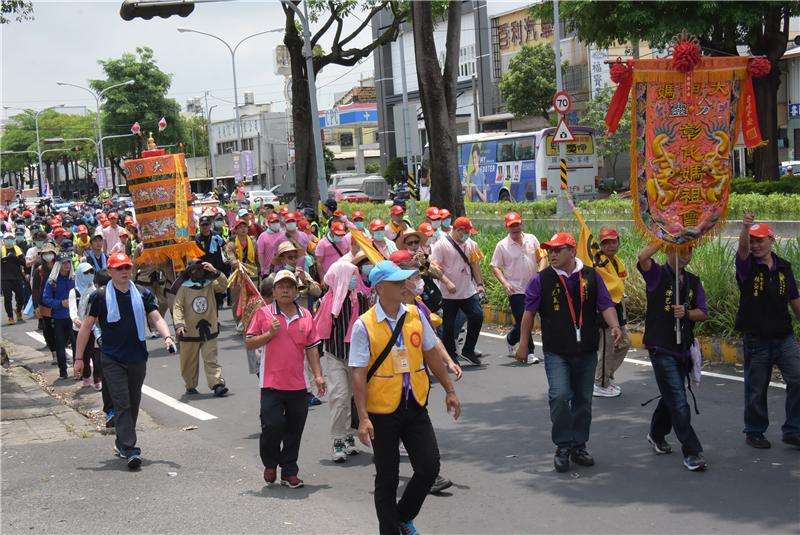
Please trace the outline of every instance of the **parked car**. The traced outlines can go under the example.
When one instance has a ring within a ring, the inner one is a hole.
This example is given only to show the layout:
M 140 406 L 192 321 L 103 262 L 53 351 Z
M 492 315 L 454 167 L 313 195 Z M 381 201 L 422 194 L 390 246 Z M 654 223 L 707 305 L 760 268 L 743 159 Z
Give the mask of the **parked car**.
M 369 196 L 365 192 L 358 190 L 348 190 L 344 191 L 340 190 L 334 190 L 334 199 L 338 202 L 365 203 L 370 202 Z
M 386 200 L 389 188 L 385 178 L 379 175 L 358 175 L 342 176 L 345 174 L 337 174 L 332 182 L 331 189 L 338 191 L 360 191 L 364 193 L 368 196 L 370 202 L 381 203 Z
M 785 161 L 781 163 L 780 176 L 791 175 L 800 175 L 800 161 Z
M 249 202 L 254 203 L 255 199 L 260 198 L 262 203 L 270 203 L 274 205 L 280 204 L 280 199 L 278 195 L 278 191 L 281 185 L 276 185 L 269 189 L 265 190 L 248 190 L 246 193 L 246 197 Z

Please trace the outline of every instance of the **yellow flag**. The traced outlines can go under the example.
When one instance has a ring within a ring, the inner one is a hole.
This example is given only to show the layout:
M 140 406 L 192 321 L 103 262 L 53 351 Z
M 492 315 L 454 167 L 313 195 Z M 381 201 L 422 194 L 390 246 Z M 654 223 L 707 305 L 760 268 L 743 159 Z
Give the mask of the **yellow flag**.
M 375 248 L 369 238 L 366 237 L 362 232 L 355 228 L 351 228 L 349 229 L 352 239 L 356 241 L 369 260 L 374 265 L 385 260 L 381 253 Z
M 586 265 L 592 267 L 599 273 L 605 284 L 613 301 L 618 304 L 622 301 L 624 294 L 624 279 L 628 276 L 624 266 L 617 256 L 611 259 L 601 253 L 599 245 L 585 221 L 579 209 L 573 205 L 573 212 L 580 225 L 580 233 L 577 243 L 576 256 Z

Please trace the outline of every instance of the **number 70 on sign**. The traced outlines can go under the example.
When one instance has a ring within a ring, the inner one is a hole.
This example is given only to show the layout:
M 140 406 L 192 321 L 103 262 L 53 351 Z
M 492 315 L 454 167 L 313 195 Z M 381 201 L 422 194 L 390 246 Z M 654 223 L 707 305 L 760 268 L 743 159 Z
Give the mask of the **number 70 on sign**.
M 554 95 L 553 102 L 553 106 L 556 112 L 563 115 L 569 112 L 571 108 L 572 103 L 570 95 L 564 91 L 560 91 Z

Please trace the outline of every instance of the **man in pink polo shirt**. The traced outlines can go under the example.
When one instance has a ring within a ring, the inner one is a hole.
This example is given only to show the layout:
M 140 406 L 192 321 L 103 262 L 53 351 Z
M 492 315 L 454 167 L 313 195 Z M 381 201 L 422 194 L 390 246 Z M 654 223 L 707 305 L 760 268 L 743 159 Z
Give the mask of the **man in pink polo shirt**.
M 247 332 L 246 349 L 254 350 L 263 346 L 264 350 L 260 363 L 261 408 L 260 415 L 262 430 L 260 441 L 260 456 L 265 467 L 264 478 L 267 484 L 274 484 L 277 478 L 277 466 L 281 466 L 281 484 L 293 488 L 303 487 L 304 481 L 298 477 L 299 469 L 297 463 L 301 439 L 308 412 L 307 388 L 304 373 L 304 360 L 308 359 L 319 395 L 324 397 L 326 386 L 321 367 L 318 347 L 321 343 L 316 334 L 311 313 L 295 303 L 298 296 L 298 284 L 294 274 L 287 270 L 281 270 L 275 276 L 273 284 L 273 303 L 260 308 L 255 314 Z
M 515 355 L 515 346 L 519 342 L 521 318 L 524 312 L 525 289 L 531 277 L 546 266 L 546 259 L 537 257 L 540 246 L 538 239 L 532 234 L 527 234 L 522 231 L 522 217 L 513 211 L 505 215 L 505 223 L 508 233 L 507 237 L 498 242 L 494 251 L 491 264 L 493 272 L 507 294 L 514 321 L 514 327 L 506 338 L 509 355 Z M 534 355 L 533 339 L 529 339 L 528 347 L 530 351 L 527 360 L 528 365 L 538 363 L 539 359 Z
M 328 232 L 317 244 L 315 251 L 317 269 L 320 280 L 324 280 L 325 275 L 332 264 L 337 261 L 350 251 L 350 238 L 344 222 L 338 221 L 332 221 Z
M 443 312 L 443 342 L 452 359 L 457 360 L 455 324 L 458 311 L 461 310 L 467 318 L 467 333 L 461 356 L 473 364 L 480 365 L 482 353 L 475 349 L 484 317 L 480 301 L 480 295 L 485 293 L 480 266 L 482 255 L 476 242 L 469 237 L 478 233 L 467 217 L 459 217 L 454 221 L 452 231 L 440 239 L 432 246 L 430 258 L 433 264 L 440 268 L 445 276 L 454 285 L 449 287 L 439 281 L 439 285 L 443 298 L 442 306 Z
M 286 233 L 282 228 L 280 222 L 280 215 L 273 213 L 268 216 L 268 229 L 259 236 L 257 242 L 257 250 L 261 272 L 261 276 L 265 277 L 269 275 L 272 261 L 278 246 L 287 239 Z

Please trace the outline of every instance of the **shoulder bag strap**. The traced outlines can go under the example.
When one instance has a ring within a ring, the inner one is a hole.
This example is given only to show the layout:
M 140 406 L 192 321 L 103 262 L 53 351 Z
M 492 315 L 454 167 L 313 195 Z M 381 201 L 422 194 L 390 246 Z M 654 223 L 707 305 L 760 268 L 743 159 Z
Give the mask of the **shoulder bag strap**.
M 395 344 L 403 326 L 405 318 L 408 313 L 407 311 L 397 322 L 390 339 L 386 346 L 370 368 L 367 375 L 367 383 L 371 379 L 383 363 L 391 351 L 392 348 Z
M 470 274 L 471 280 L 472 278 L 474 283 L 474 275 L 472 271 L 472 266 L 462 249 L 458 245 L 449 235 L 445 234 L 445 237 L 458 253 L 466 265 Z

